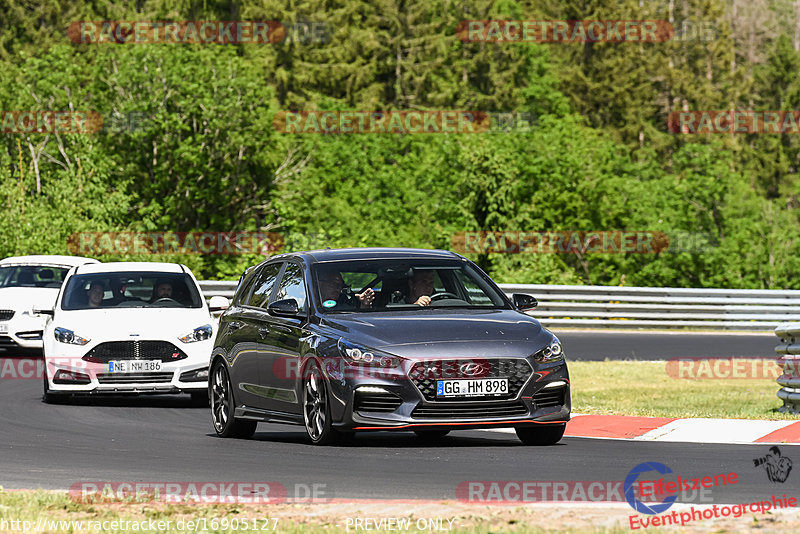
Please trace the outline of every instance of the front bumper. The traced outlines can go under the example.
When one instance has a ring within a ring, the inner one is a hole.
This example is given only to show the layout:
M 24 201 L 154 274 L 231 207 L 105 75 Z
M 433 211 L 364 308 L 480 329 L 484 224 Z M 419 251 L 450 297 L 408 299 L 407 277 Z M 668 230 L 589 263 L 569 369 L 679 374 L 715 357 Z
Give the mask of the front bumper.
M 376 376 L 347 377 L 335 372 L 328 374 L 331 393 L 331 407 L 334 426 L 343 430 L 360 430 L 465 429 L 528 426 L 547 424 L 562 424 L 570 420 L 571 396 L 569 375 L 565 362 L 551 364 L 545 368 L 535 367 L 530 361 L 532 369 L 530 374 L 521 384 L 513 397 L 497 399 L 487 397 L 453 400 L 438 400 L 423 393 L 415 382 L 408 377 L 405 371 L 398 369 L 394 372 L 383 370 Z
M 206 391 L 208 387 L 208 353 L 211 348 L 212 340 L 198 342 L 197 346 L 179 347 L 185 355 L 182 359 L 171 361 L 162 359 L 159 371 L 112 372 L 109 364 L 104 358 L 100 361 L 86 361 L 83 356 L 94 354 L 95 345 L 88 351 L 83 347 L 54 344 L 66 354 L 54 356 L 46 348 L 45 363 L 49 390 L 53 393 L 73 394 L 78 393 L 108 394 L 143 393 L 172 393 Z M 114 361 L 136 361 L 140 358 L 111 356 Z M 142 354 L 142 360 L 151 360 L 146 354 Z M 153 340 L 157 343 L 163 343 L 158 340 Z M 143 343 L 153 343 L 149 340 Z
M 16 312 L 13 318 L 7 321 L 0 321 L 0 349 L 11 350 L 11 351 L 20 349 L 27 350 L 41 351 L 43 347 L 43 332 L 45 320 L 40 316 L 23 315 L 19 312 Z
M 60 363 L 56 360 L 55 364 L 51 361 L 46 361 L 48 386 L 52 393 L 74 394 L 79 393 L 104 394 L 176 393 L 198 391 L 205 391 L 208 387 L 207 375 L 208 365 L 190 367 L 186 366 L 164 369 L 158 372 L 140 373 L 109 373 L 107 367 L 99 368 L 89 368 Z M 187 381 L 181 379 L 182 375 L 201 370 L 206 370 L 206 378 L 202 381 Z M 70 371 L 71 377 L 79 376 L 78 380 L 73 379 L 71 384 L 66 382 L 65 374 L 58 371 Z M 89 381 L 81 380 L 82 376 L 86 376 Z M 97 366 L 102 364 L 91 364 Z

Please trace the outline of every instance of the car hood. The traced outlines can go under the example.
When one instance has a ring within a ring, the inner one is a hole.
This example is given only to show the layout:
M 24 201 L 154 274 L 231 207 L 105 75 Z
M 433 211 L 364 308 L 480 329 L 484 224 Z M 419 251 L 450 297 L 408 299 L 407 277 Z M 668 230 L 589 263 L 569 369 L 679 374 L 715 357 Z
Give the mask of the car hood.
M 73 330 L 76 334 L 93 341 L 137 339 L 141 340 L 154 339 L 167 339 L 177 343 L 177 338 L 191 332 L 194 328 L 208 324 L 217 330 L 214 322 L 205 308 L 189 309 L 145 308 L 127 308 L 123 309 L 100 309 L 67 311 L 59 310 L 51 323 L 51 327 L 61 327 Z
M 536 352 L 551 342 L 552 334 L 541 326 L 534 318 L 513 310 L 429 310 L 373 314 L 357 313 L 324 318 L 323 326 L 332 329 L 327 333 L 332 336 L 339 335 L 353 342 L 408 358 L 418 358 L 438 356 L 455 357 L 526 357 Z
M 34 308 L 53 308 L 60 288 L 13 287 L 7 287 L 5 288 L 0 288 L 0 309 L 10 309 L 19 311 L 30 310 Z

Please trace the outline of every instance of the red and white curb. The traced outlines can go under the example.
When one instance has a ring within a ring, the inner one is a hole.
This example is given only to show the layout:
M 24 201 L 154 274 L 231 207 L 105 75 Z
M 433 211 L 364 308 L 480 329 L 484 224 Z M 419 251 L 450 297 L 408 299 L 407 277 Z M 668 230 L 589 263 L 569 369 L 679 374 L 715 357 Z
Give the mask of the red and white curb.
M 638 417 L 631 416 L 572 414 L 572 419 L 566 426 L 565 437 L 579 437 L 644 441 L 732 444 L 770 443 L 781 444 L 800 444 L 800 421 L 775 421 L 732 419 Z M 498 429 L 496 431 L 513 432 L 513 429 Z

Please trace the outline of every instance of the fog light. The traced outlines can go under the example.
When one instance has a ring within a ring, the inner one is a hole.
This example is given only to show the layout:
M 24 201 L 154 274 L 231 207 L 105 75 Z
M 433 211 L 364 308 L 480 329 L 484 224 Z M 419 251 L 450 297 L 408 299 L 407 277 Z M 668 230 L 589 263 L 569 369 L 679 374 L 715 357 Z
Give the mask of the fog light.
M 180 381 L 185 382 L 204 382 L 208 380 L 208 368 L 199 369 L 185 372 L 180 375 Z
M 88 375 L 80 372 L 67 370 L 58 370 L 55 374 L 53 380 L 53 384 L 72 385 L 82 385 L 89 384 L 91 381 Z

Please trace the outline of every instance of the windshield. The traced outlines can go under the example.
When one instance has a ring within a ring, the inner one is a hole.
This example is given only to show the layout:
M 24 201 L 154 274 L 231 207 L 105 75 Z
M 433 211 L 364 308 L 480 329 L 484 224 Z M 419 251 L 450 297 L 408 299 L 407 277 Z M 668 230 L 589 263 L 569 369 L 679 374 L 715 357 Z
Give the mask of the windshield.
M 132 272 L 81 274 L 72 276 L 66 286 L 61 307 L 64 310 L 75 310 L 99 308 L 198 308 L 202 307 L 202 299 L 191 277 L 184 273 L 149 272 Z
M 5 266 L 0 266 L 0 287 L 33 287 L 60 288 L 69 269 L 64 267 L 58 267 L 43 265 L 7 265 Z
M 315 286 L 314 294 L 322 312 L 377 312 L 397 310 L 410 310 L 439 307 L 480 308 L 504 308 L 508 306 L 502 295 L 497 291 L 468 263 L 457 261 L 439 261 L 380 260 L 376 261 L 351 261 L 315 264 L 312 269 Z

